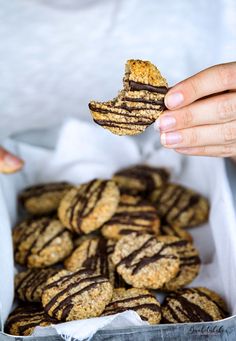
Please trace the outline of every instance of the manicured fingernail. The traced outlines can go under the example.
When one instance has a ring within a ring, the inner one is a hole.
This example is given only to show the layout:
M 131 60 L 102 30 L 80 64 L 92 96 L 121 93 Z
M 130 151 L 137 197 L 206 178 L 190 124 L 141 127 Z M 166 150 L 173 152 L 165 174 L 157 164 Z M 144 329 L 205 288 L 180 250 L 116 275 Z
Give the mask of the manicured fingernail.
M 163 117 L 157 118 L 159 119 L 155 122 L 158 124 L 158 129 L 161 131 L 167 130 L 171 128 L 175 127 L 176 123 L 176 121 L 175 117 L 166 115 L 161 116 Z
M 22 160 L 21 160 L 14 156 L 8 154 L 8 155 L 5 156 L 4 160 L 3 160 L 6 165 L 10 167 L 18 167 L 22 165 Z
M 161 143 L 164 145 L 175 145 L 181 142 L 182 142 L 182 136 L 181 134 L 177 132 L 172 132 L 174 133 L 162 133 L 161 136 Z
M 177 107 L 183 103 L 184 99 L 184 97 L 182 93 L 178 92 L 173 92 L 175 93 L 170 93 L 165 96 L 165 104 L 167 108 L 172 109 L 176 108 Z

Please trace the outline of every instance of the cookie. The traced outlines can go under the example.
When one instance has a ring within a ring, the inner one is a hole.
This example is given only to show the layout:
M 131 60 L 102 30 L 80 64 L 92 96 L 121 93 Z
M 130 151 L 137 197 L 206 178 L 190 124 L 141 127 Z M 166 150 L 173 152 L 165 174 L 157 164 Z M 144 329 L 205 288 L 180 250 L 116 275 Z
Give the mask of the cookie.
M 125 67 L 125 75 L 123 81 L 123 90 L 119 92 L 118 96 L 112 100 L 107 102 L 102 102 L 90 101 L 89 106 L 94 122 L 115 134 L 120 135 L 136 135 L 141 133 L 158 118 L 165 108 L 164 101 L 164 97 L 167 92 L 167 83 L 159 71 L 154 65 L 147 61 L 135 60 L 128 60 Z
M 66 260 L 64 263 L 65 268 L 70 271 L 75 271 L 81 268 L 86 268 L 92 270 L 98 274 L 108 278 L 111 283 L 114 284 L 114 267 L 112 262 L 110 258 L 111 254 L 114 250 L 114 242 L 110 240 L 109 241 L 104 238 L 100 236 L 94 237 L 93 235 L 92 237 L 88 236 L 88 237 L 81 242 L 81 243 Z
M 20 194 L 19 199 L 20 201 L 28 212 L 33 215 L 45 215 L 50 213 L 56 211 L 58 207 L 61 200 L 68 190 L 72 188 L 72 185 L 66 182 L 56 182 L 54 183 L 50 183 L 42 184 L 31 186 L 23 190 Z
M 146 321 L 152 324 L 158 324 L 161 319 L 161 309 L 160 304 L 154 295 L 147 290 L 143 289 L 132 288 L 127 290 L 120 288 L 114 290 L 112 299 L 110 303 L 106 306 L 105 310 L 101 316 L 106 316 L 122 312 L 128 310 L 133 310 L 137 312 L 141 319 Z
M 157 240 L 166 244 L 175 249 L 179 257 L 180 261 L 180 268 L 175 278 L 172 279 L 163 286 L 162 290 L 167 291 L 173 291 L 181 288 L 192 282 L 194 278 L 198 275 L 200 268 L 200 263 L 201 263 L 198 251 L 192 244 L 187 241 L 174 236 L 158 236 Z
M 49 269 L 29 269 L 25 271 L 19 272 L 15 277 L 15 291 L 16 297 L 23 301 L 32 302 L 40 302 L 43 289 L 48 278 L 55 274 L 59 270 L 51 268 L 47 268 Z
M 179 270 L 180 262 L 175 250 L 168 245 L 157 241 L 156 237 L 148 234 L 139 235 L 133 234 L 125 236 L 118 241 L 115 247 L 114 253 L 112 255 L 112 259 L 117 271 L 127 283 L 137 288 L 141 288 L 158 289 L 175 277 Z
M 116 210 L 120 199 L 119 189 L 113 181 L 109 180 L 100 180 L 96 179 L 84 184 L 83 184 L 76 188 L 71 189 L 64 197 L 61 202 L 58 210 L 58 214 L 61 221 L 66 227 L 76 233 L 82 233 L 87 234 L 99 228 L 112 217 Z
M 52 324 L 57 324 L 58 322 L 57 320 L 50 317 L 45 313 L 42 307 L 38 303 L 33 305 L 28 305 L 17 307 L 9 316 L 6 322 L 5 328 L 5 332 L 12 335 L 25 336 L 31 335 L 37 325 L 43 327 L 45 326 L 49 326 Z
M 13 240 L 15 255 L 15 261 L 21 265 L 25 265 L 31 268 L 40 268 L 49 266 L 55 264 L 64 259 L 73 251 L 73 245 L 70 232 L 63 226 L 59 220 L 47 218 L 46 217 L 38 219 L 29 219 L 22 222 L 13 229 Z
M 103 225 L 101 232 L 105 238 L 110 239 L 119 240 L 123 236 L 129 234 L 133 232 L 140 234 L 146 233 L 158 235 L 160 230 L 160 220 L 156 213 L 156 209 L 150 204 L 145 202 L 141 202 L 138 204 L 127 203 L 123 204 L 123 199 L 121 199 L 121 203 L 118 207 L 116 212 L 108 222 Z M 128 198 L 125 198 L 126 203 Z
M 219 295 L 212 291 L 206 288 L 200 287 L 193 288 L 181 289 L 175 292 L 169 294 L 165 299 L 162 306 L 162 323 L 176 323 L 197 322 L 214 321 L 226 318 L 228 314 L 226 306 L 224 302 Z
M 95 273 L 94 271 L 86 269 L 81 269 L 76 272 L 71 272 L 66 270 L 62 270 L 47 281 L 42 297 L 42 303 L 46 312 L 49 316 L 54 317 L 61 321 L 70 321 L 74 320 L 100 316 L 106 306 L 111 301 L 113 289 L 109 281 L 104 277 Z
M 190 233 L 187 231 L 181 228 L 169 225 L 163 224 L 161 223 L 160 229 L 160 233 L 161 235 L 172 236 L 178 237 L 181 239 L 187 240 L 189 242 L 193 242 L 193 239 Z
M 198 193 L 192 190 L 178 184 L 169 183 L 162 187 L 164 188 L 155 190 L 151 193 L 149 198 L 155 206 L 160 217 L 163 218 L 166 223 L 172 226 L 177 227 L 183 228 L 196 226 L 202 224 L 208 220 L 209 209 L 209 205 L 208 200 Z
M 154 189 L 162 187 L 169 179 L 169 173 L 163 168 L 152 167 L 147 165 L 138 165 L 132 166 L 118 171 L 114 175 L 112 179 L 116 182 L 121 191 L 137 191 L 135 192 L 144 195 L 148 192 L 153 191 Z

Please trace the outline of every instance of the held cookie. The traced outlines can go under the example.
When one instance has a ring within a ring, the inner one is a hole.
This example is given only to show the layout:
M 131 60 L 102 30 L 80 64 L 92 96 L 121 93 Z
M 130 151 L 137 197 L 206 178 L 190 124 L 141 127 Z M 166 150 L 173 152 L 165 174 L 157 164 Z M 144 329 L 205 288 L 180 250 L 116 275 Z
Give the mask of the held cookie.
M 207 221 L 208 217 L 209 209 L 209 204 L 206 198 L 194 191 L 178 184 L 169 183 L 164 186 L 163 189 L 154 190 L 151 194 L 149 198 L 155 206 L 159 215 L 170 225 L 176 227 L 184 228 L 188 227 L 192 227 L 203 223 Z
M 168 245 L 157 241 L 155 236 L 147 234 L 137 236 L 136 234 L 130 234 L 120 239 L 115 246 L 115 250 L 112 256 L 112 260 L 115 266 L 117 271 L 127 283 L 137 288 L 141 288 L 158 289 L 175 277 L 179 270 L 180 262 L 175 250 Z
M 182 289 L 175 292 L 169 294 L 165 299 L 162 306 L 162 323 L 176 323 L 195 322 L 214 321 L 218 320 L 223 319 L 228 316 L 227 308 L 224 302 L 219 295 L 212 291 L 206 288 L 201 287 Z
M 70 254 L 73 249 L 73 245 L 70 232 L 63 226 L 59 220 L 46 218 L 41 218 L 39 219 L 32 219 L 23 221 L 13 229 L 13 240 L 16 262 L 22 265 L 25 265 L 31 268 L 40 268 L 50 266 L 66 258 Z
M 25 336 L 31 335 L 37 325 L 43 327 L 45 326 L 49 326 L 52 324 L 57 324 L 58 322 L 57 320 L 50 317 L 46 314 L 42 307 L 38 304 L 31 305 L 21 306 L 15 309 L 9 316 L 6 322 L 5 328 L 5 332 L 12 335 Z
M 58 210 L 58 214 L 61 221 L 66 227 L 74 232 L 87 234 L 99 228 L 112 217 L 116 210 L 119 202 L 120 196 L 118 188 L 114 182 L 110 180 L 99 180 L 95 179 L 85 184 L 83 184 L 76 188 L 71 189 L 64 197 L 61 202 Z
M 140 202 L 139 204 L 135 204 L 129 203 L 123 204 L 121 198 L 121 202 L 116 212 L 108 222 L 104 224 L 101 231 L 104 237 L 110 239 L 119 240 L 123 236 L 129 234 L 133 232 L 140 234 L 146 233 L 158 235 L 160 230 L 160 220 L 157 215 L 156 210 L 153 206 L 149 204 L 144 202 Z M 128 201 L 125 199 L 126 203 Z
M 161 311 L 160 304 L 154 295 L 147 290 L 143 289 L 132 288 L 127 290 L 122 288 L 114 289 L 113 296 L 111 302 L 107 305 L 105 310 L 101 316 L 106 316 L 114 314 L 120 313 L 127 310 L 133 310 L 137 312 L 141 319 L 146 321 L 152 324 L 158 324 L 161 319 Z
M 114 251 L 114 242 L 110 240 L 109 241 L 102 237 L 98 236 L 94 237 L 94 236 L 91 237 L 89 236 L 81 242 L 81 243 L 66 260 L 64 263 L 66 269 L 70 271 L 75 271 L 81 268 L 86 268 L 92 270 L 98 274 L 103 276 L 109 280 L 114 285 L 114 267 L 110 257 L 112 252 Z
M 19 273 L 15 276 L 15 291 L 16 297 L 22 300 L 22 301 L 33 302 L 40 302 L 41 300 L 42 291 L 43 291 L 45 284 L 49 277 L 53 276 L 54 274 L 58 272 L 58 270 L 56 269 L 49 268 L 47 269 L 29 269 L 25 271 L 23 271 Z
M 158 236 L 157 240 L 166 244 L 175 249 L 179 257 L 180 261 L 180 268 L 175 278 L 174 278 L 168 282 L 163 286 L 162 290 L 169 291 L 173 291 L 183 287 L 192 282 L 194 278 L 198 275 L 200 268 L 200 263 L 201 263 L 198 251 L 196 249 L 193 244 L 186 241 L 177 237 L 171 236 Z
M 149 192 L 161 187 L 168 181 L 169 177 L 169 173 L 163 168 L 152 167 L 147 165 L 136 165 L 120 170 L 114 174 L 113 179 L 117 184 L 121 191 L 136 191 L 136 192 L 144 195 Z
M 161 75 L 159 71 L 154 65 L 147 61 L 135 60 L 128 60 L 125 69 L 125 75 L 123 81 L 123 90 L 119 92 L 118 96 L 113 100 L 106 102 L 101 102 L 91 101 L 89 104 L 89 108 L 95 122 L 104 128 L 109 130 L 113 133 L 119 135 L 136 135 L 142 132 L 160 116 L 164 109 L 164 97 L 167 92 L 167 82 Z
M 28 212 L 34 215 L 41 215 L 48 214 L 52 212 L 57 210 L 58 207 L 61 200 L 68 190 L 72 188 L 72 185 L 66 182 L 59 182 L 53 183 L 41 184 L 29 187 L 23 190 L 20 194 L 19 199 L 20 201 Z
M 61 321 L 69 321 L 93 317 L 100 316 L 111 299 L 113 290 L 112 286 L 108 280 L 102 276 L 95 273 L 94 271 L 86 269 L 81 269 L 76 272 L 71 272 L 66 270 L 62 270 L 47 281 L 42 297 L 42 303 L 46 312 L 49 316 L 54 317 Z

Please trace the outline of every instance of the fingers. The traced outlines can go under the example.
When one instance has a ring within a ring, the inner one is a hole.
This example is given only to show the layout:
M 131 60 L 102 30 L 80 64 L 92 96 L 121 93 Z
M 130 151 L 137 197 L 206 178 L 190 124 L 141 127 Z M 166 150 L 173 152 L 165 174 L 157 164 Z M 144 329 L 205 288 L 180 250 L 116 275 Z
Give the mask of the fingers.
M 24 163 L 22 160 L 10 153 L 1 147 L 0 148 L 0 173 L 5 173 L 7 174 L 16 172 L 21 169 Z
M 168 109 L 174 109 L 182 107 L 187 105 L 203 97 L 207 96 L 227 90 L 231 90 L 236 89 L 236 61 L 231 63 L 223 64 L 214 66 L 204 70 L 189 78 L 179 83 L 170 89 L 165 97 L 165 104 Z
M 170 132 L 161 133 L 161 142 L 165 147 L 170 148 L 180 148 L 202 146 L 216 145 L 220 144 L 223 145 L 227 144 L 236 143 L 236 121 L 231 121 L 233 122 L 228 122 L 221 125 L 214 125 L 202 126 Z
M 222 95 L 216 96 L 196 102 L 183 108 L 172 111 L 165 111 L 155 123 L 155 127 L 159 129 L 163 132 L 184 129 L 196 126 L 206 125 L 213 124 L 220 124 L 236 120 L 236 97 L 235 93 L 230 93 Z
M 236 160 L 235 156 L 236 154 L 236 145 L 235 144 L 231 144 L 221 146 L 223 145 L 206 146 L 190 148 L 179 148 L 174 150 L 182 154 L 196 156 L 205 156 L 224 157 L 232 157 L 234 161 L 235 160 Z

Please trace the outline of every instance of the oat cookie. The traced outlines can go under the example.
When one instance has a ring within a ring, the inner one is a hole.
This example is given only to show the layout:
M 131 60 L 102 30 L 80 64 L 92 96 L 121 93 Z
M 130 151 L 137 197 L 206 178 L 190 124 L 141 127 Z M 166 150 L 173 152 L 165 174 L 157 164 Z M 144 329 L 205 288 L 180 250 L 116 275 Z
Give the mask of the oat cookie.
M 95 273 L 94 271 L 86 269 L 81 269 L 76 272 L 71 272 L 66 270 L 62 270 L 47 281 L 42 297 L 42 303 L 46 312 L 51 316 L 63 321 L 69 321 L 93 317 L 100 316 L 106 305 L 111 301 L 113 289 L 109 281 L 104 277 Z
M 104 224 L 101 231 L 104 237 L 110 239 L 119 240 L 123 236 L 129 234 L 133 232 L 140 234 L 146 233 L 158 235 L 160 231 L 160 220 L 154 207 L 148 203 L 144 202 L 140 202 L 139 204 L 135 204 L 129 203 L 123 204 L 121 198 L 121 202 L 118 207 L 116 212 L 108 222 Z
M 203 223 L 207 221 L 208 217 L 209 209 L 209 204 L 206 198 L 194 191 L 178 184 L 169 183 L 164 186 L 162 190 L 159 189 L 152 192 L 149 198 L 155 205 L 158 213 L 161 217 L 165 219 L 166 223 L 172 226 L 177 227 L 183 228 L 188 227 L 192 227 Z
M 66 269 L 70 271 L 75 271 L 81 268 L 85 268 L 90 269 L 108 279 L 114 285 L 115 276 L 114 273 L 114 266 L 111 260 L 111 254 L 114 250 L 115 243 L 111 240 L 107 240 L 101 236 L 87 236 L 81 243 L 66 260 L 64 263 Z
M 182 239 L 186 240 L 189 242 L 193 242 L 193 239 L 190 233 L 186 230 L 179 227 L 177 227 L 165 224 L 166 223 L 161 223 L 160 229 L 160 233 L 161 235 L 172 236 L 178 237 Z
M 206 288 L 202 287 L 193 288 L 181 289 L 175 292 L 169 294 L 165 299 L 162 306 L 162 323 L 173 323 L 196 322 L 213 321 L 222 319 L 228 316 L 227 308 L 224 302 L 219 295 L 212 291 Z
M 47 218 L 41 218 L 39 219 L 29 219 L 22 222 L 13 229 L 13 240 L 16 262 L 22 265 L 25 265 L 31 268 L 40 268 L 49 266 L 55 264 L 68 256 L 73 249 L 73 245 L 70 232 L 63 226 L 59 220 Z
M 179 270 L 180 262 L 175 250 L 168 245 L 157 241 L 156 237 L 148 234 L 139 235 L 131 234 L 120 239 L 115 246 L 115 250 L 112 256 L 112 260 L 115 266 L 117 271 L 127 283 L 135 287 L 140 288 L 158 289 L 175 277 Z
M 100 180 L 96 179 L 84 184 L 83 184 L 76 188 L 71 189 L 64 197 L 61 202 L 58 210 L 58 214 L 61 221 L 67 228 L 77 233 L 84 233 L 86 234 L 96 230 L 112 217 L 116 210 L 120 199 L 119 189 L 113 181 L 109 180 Z
M 72 188 L 72 185 L 66 182 L 57 182 L 51 183 L 42 184 L 31 186 L 23 190 L 20 194 L 19 199 L 20 201 L 28 212 L 34 215 L 45 215 L 57 210 L 58 207 L 61 200 L 68 190 Z
M 125 69 L 125 75 L 123 81 L 123 90 L 119 92 L 118 96 L 112 100 L 107 102 L 101 102 L 91 101 L 89 104 L 89 108 L 95 122 L 115 134 L 120 135 L 134 135 L 139 134 L 143 131 L 158 118 L 165 108 L 164 101 L 164 97 L 167 92 L 167 82 L 161 75 L 159 71 L 154 65 L 147 61 L 135 60 L 128 60 Z
M 192 282 L 194 278 L 198 275 L 200 268 L 200 263 L 201 263 L 198 251 L 192 244 L 185 240 L 172 236 L 160 236 L 156 239 L 159 241 L 169 245 L 170 247 L 175 248 L 180 260 L 180 268 L 175 278 L 172 279 L 163 286 L 162 290 L 169 291 L 173 291 L 179 289 Z
M 12 335 L 25 336 L 31 335 L 34 330 L 35 326 L 47 326 L 58 323 L 58 321 L 48 316 L 44 311 L 41 305 L 38 304 L 21 306 L 16 308 L 9 316 L 6 322 L 5 328 L 5 332 Z
M 25 271 L 19 272 L 15 277 L 15 291 L 16 297 L 22 300 L 22 301 L 33 302 L 40 302 L 43 289 L 48 278 L 52 276 L 59 271 L 56 269 L 51 268 L 47 268 L 45 269 L 29 269 Z
M 105 310 L 101 316 L 105 316 L 114 314 L 122 312 L 128 310 L 133 310 L 137 312 L 142 319 L 152 324 L 158 324 L 161 319 L 161 311 L 160 304 L 154 295 L 147 290 L 143 289 L 132 288 L 127 290 L 122 288 L 113 290 L 113 296 L 111 302 L 107 305 Z
M 169 174 L 166 169 L 154 167 L 146 165 L 136 165 L 120 170 L 114 174 L 113 179 L 117 184 L 121 191 L 135 191 L 141 195 L 144 195 L 149 192 L 157 188 L 161 188 L 169 179 Z

